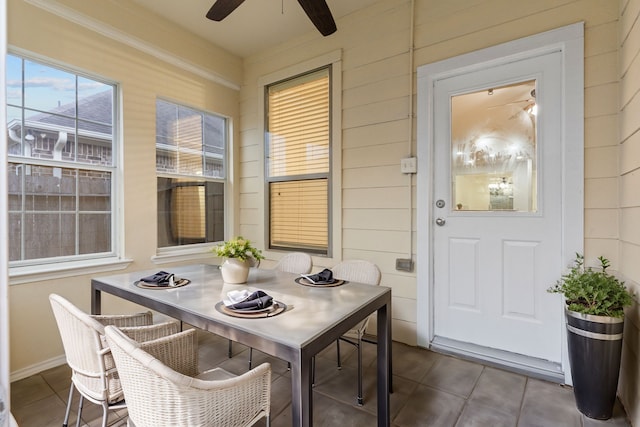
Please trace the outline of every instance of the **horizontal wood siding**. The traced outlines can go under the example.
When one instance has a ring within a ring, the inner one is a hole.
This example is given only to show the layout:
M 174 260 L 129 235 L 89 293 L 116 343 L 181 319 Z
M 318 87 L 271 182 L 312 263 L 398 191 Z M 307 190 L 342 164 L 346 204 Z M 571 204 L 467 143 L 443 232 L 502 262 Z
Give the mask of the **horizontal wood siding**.
M 623 353 L 619 389 L 619 394 L 632 425 L 640 425 L 640 359 L 640 307 L 638 303 L 640 296 L 640 233 L 640 158 L 640 0 L 620 0 L 619 45 L 619 62 L 620 100 L 619 105 L 620 129 L 620 261 L 618 270 L 626 280 L 626 284 L 636 293 L 636 303 L 627 312 L 623 345 Z

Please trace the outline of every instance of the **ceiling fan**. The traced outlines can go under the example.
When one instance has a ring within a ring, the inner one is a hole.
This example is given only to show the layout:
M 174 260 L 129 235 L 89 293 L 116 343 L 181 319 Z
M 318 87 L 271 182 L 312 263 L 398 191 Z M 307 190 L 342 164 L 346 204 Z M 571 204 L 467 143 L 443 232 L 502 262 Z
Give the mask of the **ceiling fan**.
M 327 36 L 335 32 L 337 28 L 329 8 L 325 0 L 297 0 L 311 21 L 323 36 Z M 221 21 L 225 18 L 245 1 L 243 0 L 216 0 L 206 15 L 207 18 L 216 21 Z

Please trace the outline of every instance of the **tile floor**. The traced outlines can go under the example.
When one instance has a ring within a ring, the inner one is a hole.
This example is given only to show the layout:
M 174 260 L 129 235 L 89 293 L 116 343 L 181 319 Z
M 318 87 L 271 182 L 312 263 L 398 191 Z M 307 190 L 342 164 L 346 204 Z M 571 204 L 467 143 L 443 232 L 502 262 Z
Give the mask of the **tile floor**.
M 617 402 L 613 419 L 599 422 L 588 418 L 577 412 L 571 388 L 398 343 L 393 344 L 394 392 L 391 396 L 392 427 L 434 426 L 439 427 L 454 427 L 471 426 L 484 427 L 517 426 L 564 427 L 629 426 L 624 409 Z M 355 404 L 356 388 L 356 359 L 353 347 L 342 343 L 343 369 L 337 370 L 335 362 L 335 345 L 330 346 L 317 357 L 316 384 L 314 394 L 314 426 L 376 426 L 375 365 L 375 345 L 364 344 L 364 372 L 365 404 L 361 408 Z M 11 384 L 12 412 L 20 427 L 37 427 L 60 426 L 63 420 L 69 384 L 70 372 L 66 365 L 48 370 Z M 227 358 L 227 340 L 202 332 L 200 350 L 200 368 L 204 370 L 218 365 L 234 373 L 244 372 L 248 367 L 248 352 L 245 346 L 234 344 L 234 358 Z M 271 358 L 259 352 L 254 352 L 254 363 L 271 362 L 273 373 L 272 398 L 272 427 L 291 426 L 290 403 L 291 391 L 286 362 Z M 101 408 L 86 402 L 83 414 L 83 426 L 100 426 Z M 110 425 L 126 425 L 126 409 L 109 417 Z M 74 406 L 69 425 L 75 425 L 77 411 Z

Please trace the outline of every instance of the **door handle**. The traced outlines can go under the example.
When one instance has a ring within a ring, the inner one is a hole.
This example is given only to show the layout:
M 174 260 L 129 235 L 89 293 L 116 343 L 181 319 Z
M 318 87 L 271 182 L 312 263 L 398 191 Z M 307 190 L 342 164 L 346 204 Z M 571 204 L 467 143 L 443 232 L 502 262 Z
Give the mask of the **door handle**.
M 437 218 L 435 221 L 436 225 L 440 226 L 444 226 L 446 222 L 445 219 L 441 218 Z

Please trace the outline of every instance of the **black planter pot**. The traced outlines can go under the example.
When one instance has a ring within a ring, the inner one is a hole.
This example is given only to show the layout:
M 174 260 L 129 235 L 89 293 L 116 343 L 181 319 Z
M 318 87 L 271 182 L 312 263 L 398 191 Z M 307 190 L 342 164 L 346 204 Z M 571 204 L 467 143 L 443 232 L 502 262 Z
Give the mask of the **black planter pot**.
M 602 316 L 587 315 L 567 310 L 565 310 L 568 333 L 568 347 L 575 398 L 579 411 L 588 417 L 603 420 L 611 418 L 616 398 L 621 356 L 624 319 Z

